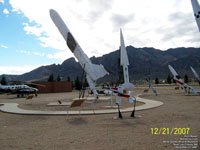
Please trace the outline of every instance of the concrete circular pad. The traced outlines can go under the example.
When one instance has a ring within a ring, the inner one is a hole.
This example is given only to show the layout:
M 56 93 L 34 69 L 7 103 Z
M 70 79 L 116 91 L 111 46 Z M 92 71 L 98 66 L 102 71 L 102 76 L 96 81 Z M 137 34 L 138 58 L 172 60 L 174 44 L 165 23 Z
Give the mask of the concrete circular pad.
M 90 115 L 103 114 L 118 113 L 118 110 L 116 109 L 109 109 L 95 110 L 91 110 L 69 111 L 48 111 L 32 110 L 28 110 L 22 109 L 17 106 L 20 104 L 14 103 L 0 103 L 0 111 L 8 113 L 18 114 L 29 115 L 80 115 Z M 163 102 L 152 100 L 145 99 L 143 98 L 137 97 L 137 101 L 145 103 L 144 105 L 136 106 L 136 110 L 144 110 L 154 108 L 163 105 Z M 131 112 L 133 109 L 133 107 L 127 107 L 129 108 L 120 109 L 121 112 Z

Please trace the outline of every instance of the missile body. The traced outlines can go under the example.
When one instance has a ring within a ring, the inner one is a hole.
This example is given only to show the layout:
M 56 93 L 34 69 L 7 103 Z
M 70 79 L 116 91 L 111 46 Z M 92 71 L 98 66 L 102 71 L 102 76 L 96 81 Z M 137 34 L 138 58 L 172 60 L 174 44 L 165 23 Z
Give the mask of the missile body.
M 196 71 L 195 71 L 193 67 L 190 67 L 196 78 L 200 85 L 200 78 Z
M 87 75 L 86 77 L 89 85 L 95 96 L 99 93 L 96 92 L 95 85 L 95 81 L 100 78 L 106 75 L 107 74 L 109 74 L 104 68 L 102 65 L 92 64 L 90 60 L 86 54 L 84 52 L 78 43 L 74 38 L 70 31 L 60 16 L 56 11 L 51 9 L 50 12 L 50 16 L 52 20 L 65 40 L 68 47 L 74 55 L 78 60 L 82 68 L 83 68 Z
M 70 31 L 62 19 L 56 11 L 51 9 L 50 11 L 50 15 L 52 20 L 65 40 L 67 44 L 67 45 L 71 51 L 78 60 L 80 64 L 90 78 L 94 81 L 95 81 L 100 78 L 104 76 L 109 73 L 104 69 L 105 68 L 101 65 L 92 64 L 90 60 L 86 54 L 84 53 L 82 49 L 78 43 L 74 38 Z
M 135 86 L 129 82 L 129 75 L 128 68 L 129 62 L 126 49 L 123 36 L 121 29 L 120 30 L 120 44 L 121 42 L 120 51 L 120 64 L 123 68 L 124 82 L 125 83 L 121 86 L 125 89 L 126 88 L 132 88 Z
M 168 65 L 169 68 L 174 77 L 174 80 L 182 87 L 186 89 L 190 89 L 189 90 L 191 89 L 195 94 L 200 94 L 200 92 L 194 88 L 190 86 L 185 83 L 184 82 L 177 73 L 171 65 Z
M 197 0 L 191 0 L 192 5 L 195 19 L 199 30 L 200 32 L 200 6 Z
M 171 65 L 168 65 L 169 70 L 170 70 L 173 75 L 173 77 L 176 82 L 179 81 L 182 83 L 183 83 L 183 80 L 181 78 Z

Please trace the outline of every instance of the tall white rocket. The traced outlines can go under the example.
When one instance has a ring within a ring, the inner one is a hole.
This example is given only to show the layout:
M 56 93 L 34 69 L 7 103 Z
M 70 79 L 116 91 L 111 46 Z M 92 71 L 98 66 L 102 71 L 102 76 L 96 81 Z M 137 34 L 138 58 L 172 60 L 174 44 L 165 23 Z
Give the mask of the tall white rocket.
M 195 19 L 198 26 L 199 32 L 200 30 L 200 5 L 198 1 L 196 0 L 191 0 L 192 5 Z
M 124 81 L 124 85 L 123 83 L 122 86 L 124 89 L 127 88 L 133 88 L 134 86 L 133 84 L 129 83 L 129 75 L 128 68 L 129 62 L 127 53 L 125 45 L 123 36 L 122 31 L 120 28 L 120 41 L 121 45 L 120 50 L 120 64 L 123 68 Z

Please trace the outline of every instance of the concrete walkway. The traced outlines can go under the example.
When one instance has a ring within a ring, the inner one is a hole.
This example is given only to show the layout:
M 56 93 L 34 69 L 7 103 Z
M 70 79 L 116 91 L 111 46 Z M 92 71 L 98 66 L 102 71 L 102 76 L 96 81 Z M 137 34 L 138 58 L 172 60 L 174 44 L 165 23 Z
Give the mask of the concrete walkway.
M 46 105 L 49 106 L 67 106 L 71 105 L 72 102 L 62 102 L 61 105 L 58 101 L 56 102 L 51 102 L 48 104 Z M 95 97 L 87 97 L 87 99 L 85 103 L 92 103 L 92 101 L 95 101 Z M 106 101 L 110 100 L 110 97 L 100 97 L 98 100 L 102 101 Z M 71 99 L 73 100 L 77 99 L 76 97 L 75 99 Z
M 105 114 L 118 113 L 118 110 L 116 109 L 108 109 L 96 110 L 92 110 L 70 111 L 48 111 L 32 110 L 28 110 L 22 109 L 17 106 L 20 104 L 14 103 L 0 103 L 0 111 L 8 113 L 18 114 L 29 115 L 68 115 L 88 115 Z M 152 100 L 145 99 L 138 97 L 137 96 L 137 101 L 145 103 L 144 105 L 136 106 L 136 110 L 144 110 L 154 108 L 163 105 L 163 102 Z M 133 109 L 133 107 L 127 107 L 129 108 L 120 109 L 121 112 L 131 112 Z
M 57 102 L 52 102 L 46 105 L 49 106 L 67 106 L 71 105 L 72 102 L 63 102 L 60 104 Z

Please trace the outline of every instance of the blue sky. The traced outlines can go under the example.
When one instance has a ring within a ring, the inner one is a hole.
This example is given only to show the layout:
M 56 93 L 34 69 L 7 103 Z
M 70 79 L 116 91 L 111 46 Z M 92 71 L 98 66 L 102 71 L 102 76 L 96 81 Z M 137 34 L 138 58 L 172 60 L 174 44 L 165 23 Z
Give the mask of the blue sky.
M 56 64 L 61 63 L 68 58 L 74 56 L 67 47 L 64 40 L 51 20 L 49 16 L 49 9 L 54 9 L 59 13 L 86 54 L 90 57 L 94 56 L 98 57 L 118 49 L 120 44 L 119 35 L 119 29 L 122 28 L 126 45 L 132 45 L 136 47 L 154 47 L 163 50 L 167 50 L 168 48 L 185 47 L 200 47 L 200 38 L 197 26 L 193 14 L 190 0 L 166 0 L 168 1 L 154 0 L 149 1 L 145 0 L 136 1 L 130 0 L 126 0 L 126 4 L 121 0 L 41 0 L 0 0 L 0 74 L 21 74 L 29 71 L 42 65 Z
M 28 70 L 29 65 L 30 69 L 34 68 L 38 66 L 43 65 L 62 62 L 62 59 L 52 59 L 48 58 L 48 54 L 51 54 L 55 52 L 55 49 L 42 47 L 39 40 L 37 39 L 35 35 L 28 35 L 24 29 L 25 23 L 28 23 L 33 26 L 37 25 L 36 23 L 32 22 L 30 23 L 28 18 L 23 15 L 23 14 L 15 12 L 12 11 L 12 7 L 11 6 L 7 0 L 5 0 L 4 3 L 0 3 L 0 66 L 4 66 L 8 68 L 8 70 L 4 70 L 9 72 L 3 72 L 3 70 L 0 70 L 0 74 L 7 73 L 11 73 L 12 75 L 12 69 L 14 70 L 13 74 L 20 73 L 18 74 L 22 73 L 20 71 L 15 73 L 16 70 L 12 68 L 15 67 L 24 67 L 25 65 Z

